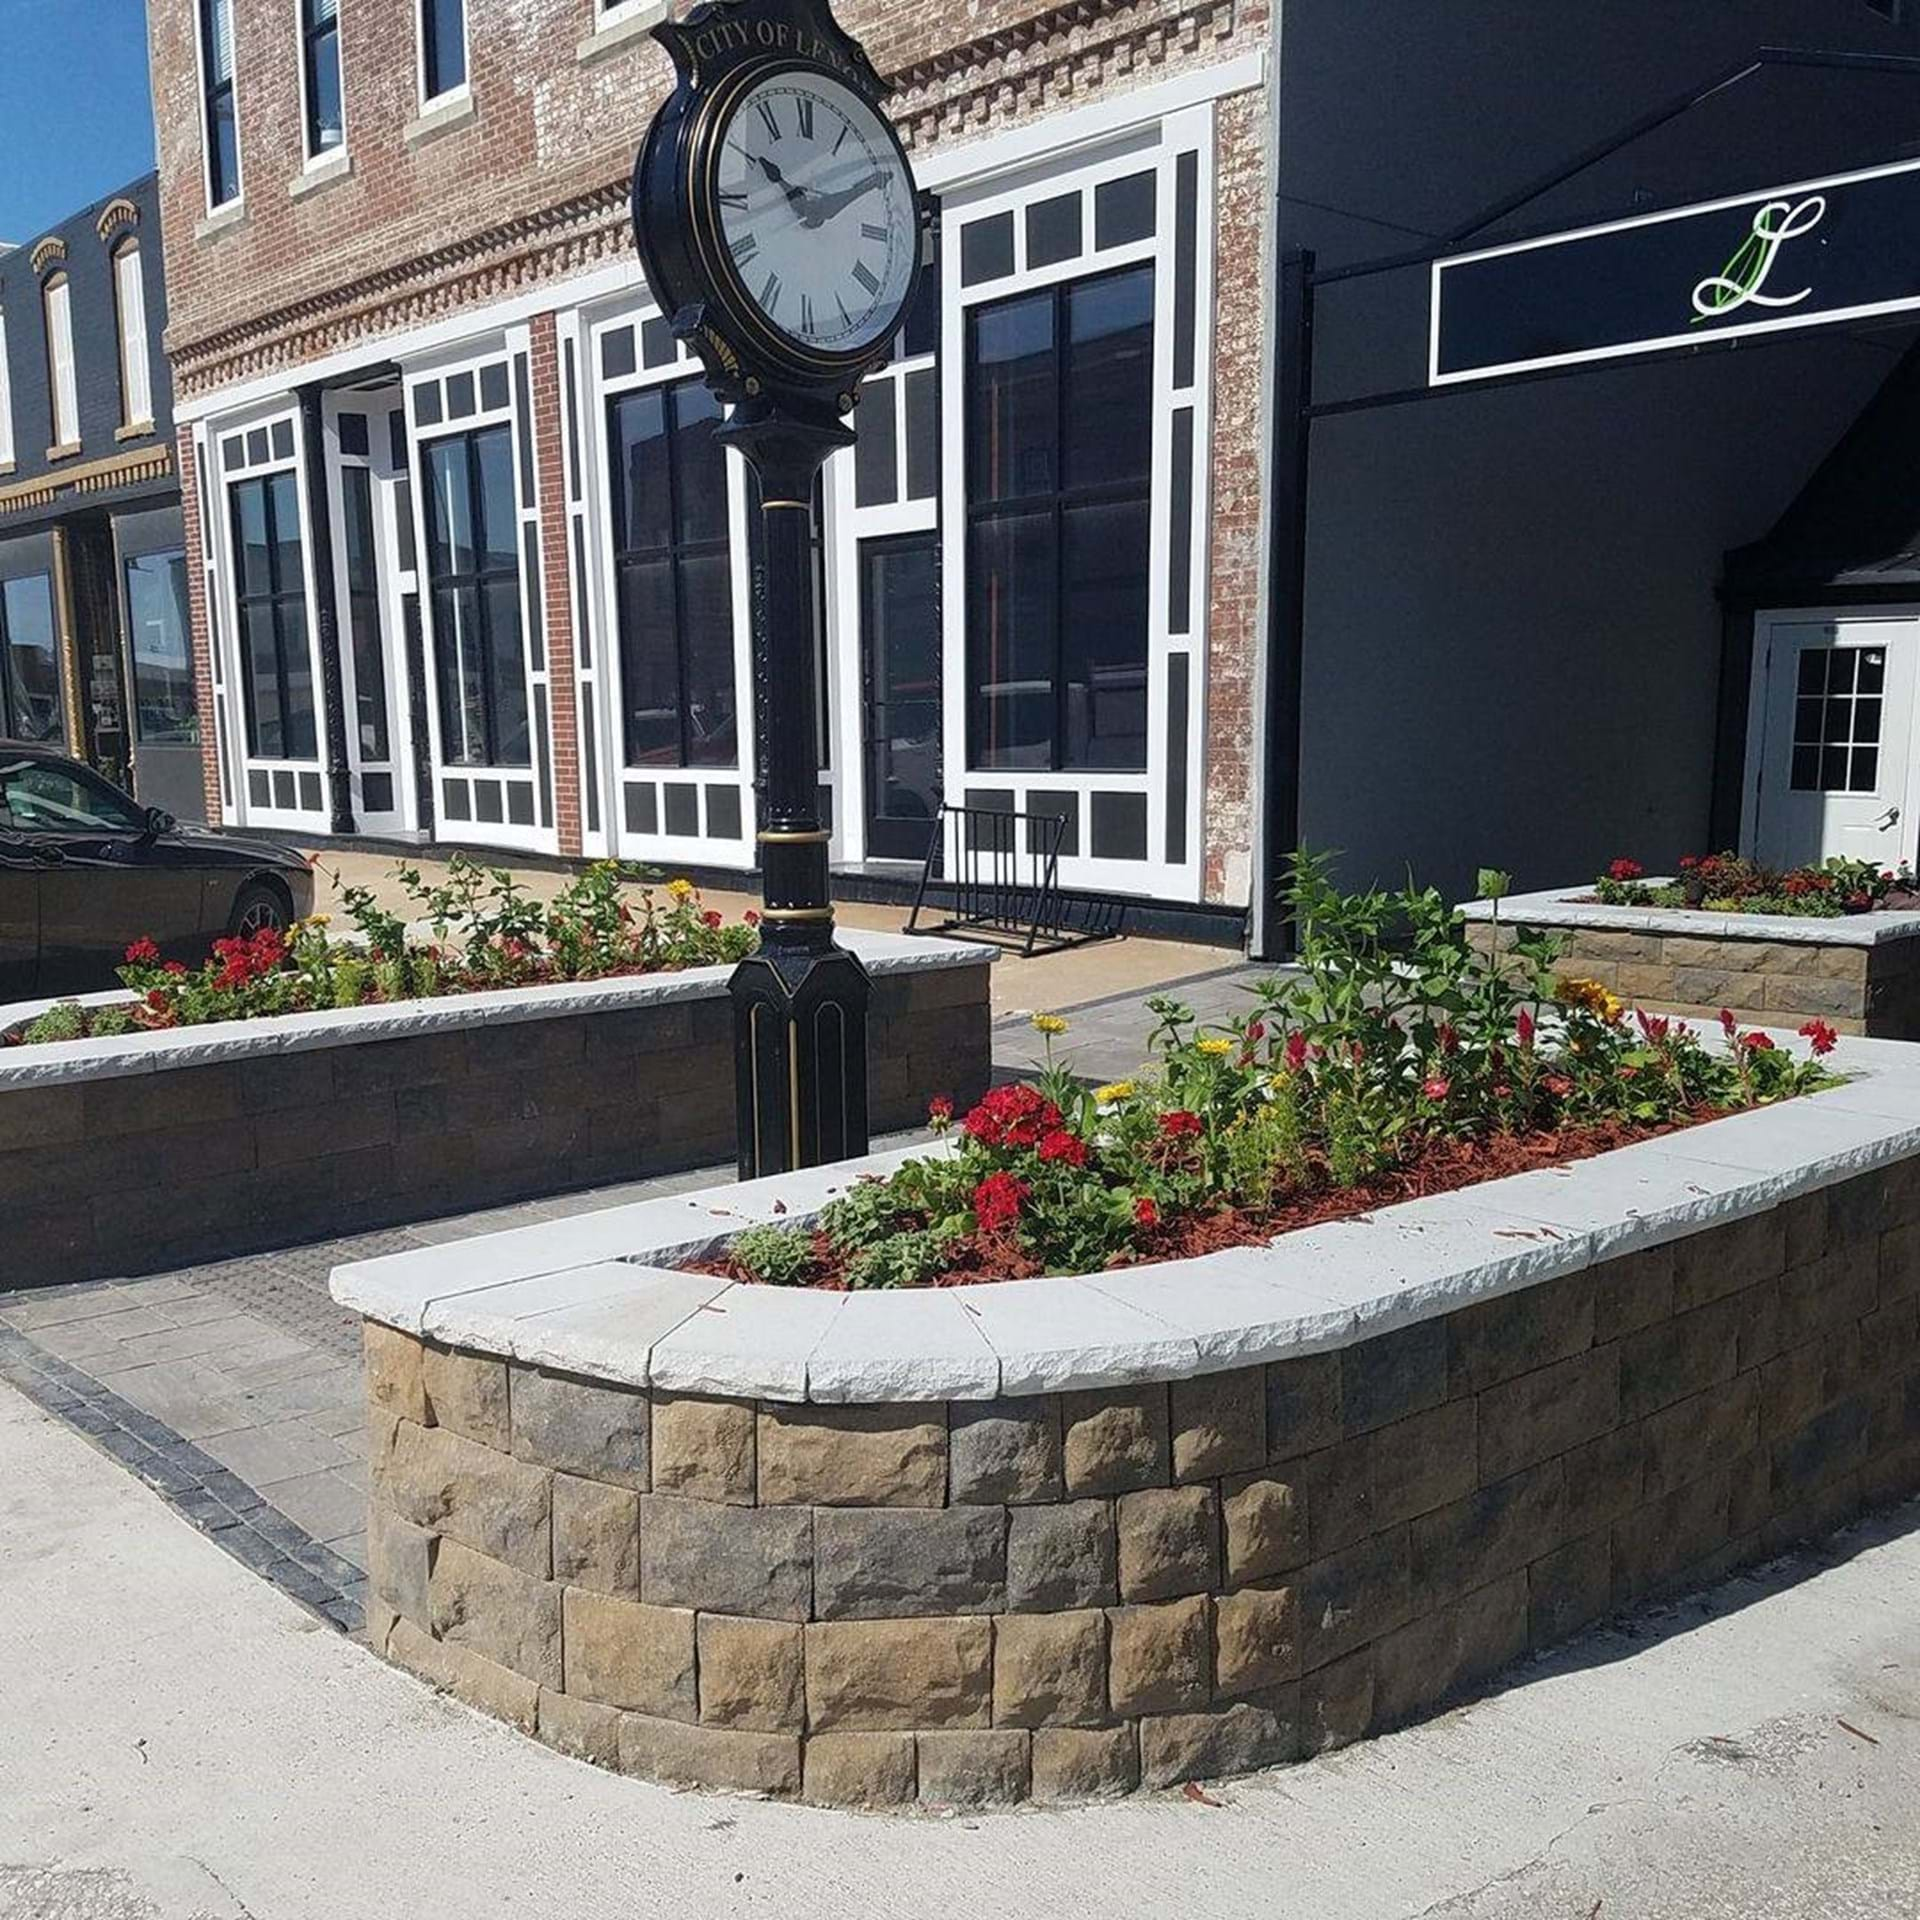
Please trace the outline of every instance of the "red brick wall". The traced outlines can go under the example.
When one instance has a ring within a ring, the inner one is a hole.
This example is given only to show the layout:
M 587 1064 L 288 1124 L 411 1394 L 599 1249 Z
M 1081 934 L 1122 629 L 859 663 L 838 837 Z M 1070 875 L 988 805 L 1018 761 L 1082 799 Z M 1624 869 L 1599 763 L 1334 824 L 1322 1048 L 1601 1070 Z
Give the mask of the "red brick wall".
M 550 313 L 538 315 L 531 326 L 532 406 L 542 542 L 542 583 L 552 722 L 556 820 L 561 854 L 577 855 L 581 852 L 581 806 L 570 551 L 570 523 L 567 507 L 561 388 L 555 317 Z

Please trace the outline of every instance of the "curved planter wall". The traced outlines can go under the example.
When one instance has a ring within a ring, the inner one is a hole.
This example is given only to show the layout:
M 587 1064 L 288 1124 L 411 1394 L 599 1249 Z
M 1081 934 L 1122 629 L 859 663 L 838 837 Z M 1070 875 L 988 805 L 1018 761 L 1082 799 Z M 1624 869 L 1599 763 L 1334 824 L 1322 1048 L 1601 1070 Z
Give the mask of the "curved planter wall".
M 1908 1049 L 1859 1042 L 1843 1058 L 1861 1076 L 1845 1089 L 1604 1157 L 1289 1236 L 1273 1246 L 1082 1279 L 856 1296 L 739 1287 L 671 1269 L 671 1257 L 755 1218 L 805 1215 L 854 1170 L 755 1183 L 340 1269 L 334 1294 L 364 1314 L 373 1436 L 369 1634 L 386 1656 L 570 1753 L 653 1779 L 863 1806 L 1076 1799 L 1288 1762 L 1411 1718 L 1623 1606 L 1712 1579 L 1920 1486 L 1920 1070 Z
M 0 1051 L 0 1282 L 27 1285 L 145 1272 L 321 1237 L 729 1161 L 736 1151 L 730 968 L 570 984 Z M 921 1125 L 930 1090 L 974 1099 L 990 1079 L 989 953 L 957 943 L 857 932 L 846 937 L 875 976 L 869 1072 L 874 1131 Z M 0 1026 L 17 1023 L 17 1010 L 0 1009 Z
M 1509 897 L 1500 903 L 1500 945 L 1509 946 L 1515 928 L 1555 933 L 1564 941 L 1564 970 L 1593 978 L 1634 1005 L 1712 1021 L 1725 1006 L 1743 1023 L 1792 1028 L 1812 1017 L 1826 1018 L 1841 1033 L 1904 1040 L 1920 1039 L 1920 914 L 1870 914 L 1829 919 L 1717 914 L 1702 911 L 1608 907 L 1571 901 L 1564 890 Z M 1473 901 L 1464 907 L 1470 941 L 1483 952 L 1493 949 L 1490 903 Z

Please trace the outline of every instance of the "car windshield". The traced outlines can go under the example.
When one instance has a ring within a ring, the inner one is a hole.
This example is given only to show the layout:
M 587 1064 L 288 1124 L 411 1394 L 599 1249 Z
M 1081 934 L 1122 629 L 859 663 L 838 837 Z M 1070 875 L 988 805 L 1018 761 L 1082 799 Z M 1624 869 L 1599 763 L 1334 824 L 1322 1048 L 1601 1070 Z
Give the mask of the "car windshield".
M 142 831 L 145 827 L 145 816 L 132 800 L 82 769 L 36 760 L 0 761 L 0 812 L 16 831 L 65 833 Z

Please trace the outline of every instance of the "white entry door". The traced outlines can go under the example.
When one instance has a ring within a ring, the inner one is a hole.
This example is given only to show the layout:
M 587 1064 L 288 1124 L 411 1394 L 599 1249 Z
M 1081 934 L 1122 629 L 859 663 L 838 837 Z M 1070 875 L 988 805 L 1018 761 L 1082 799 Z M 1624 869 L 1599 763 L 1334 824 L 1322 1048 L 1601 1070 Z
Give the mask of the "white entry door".
M 1759 770 L 1754 856 L 1766 865 L 1783 868 L 1839 856 L 1891 866 L 1914 853 L 1911 780 L 1917 657 L 1920 653 L 1920 613 L 1866 611 L 1833 616 L 1762 615 L 1758 623 L 1756 656 L 1764 677 L 1764 739 Z

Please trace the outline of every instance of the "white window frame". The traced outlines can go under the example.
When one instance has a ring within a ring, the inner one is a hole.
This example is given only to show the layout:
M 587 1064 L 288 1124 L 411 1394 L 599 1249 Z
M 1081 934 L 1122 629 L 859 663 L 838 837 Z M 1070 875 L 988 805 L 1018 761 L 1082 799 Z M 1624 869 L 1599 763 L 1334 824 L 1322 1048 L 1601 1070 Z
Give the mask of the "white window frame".
M 340 143 L 316 154 L 307 151 L 312 119 L 307 53 L 307 0 L 293 0 L 302 164 L 303 174 L 328 173 L 346 168 L 349 156 L 349 136 L 343 26 L 340 14 L 344 11 L 344 0 L 335 15 L 334 40 L 339 71 L 341 135 Z
M 426 687 L 426 719 L 434 802 L 434 837 L 439 840 L 548 853 L 558 851 L 559 770 L 554 750 L 551 635 L 545 619 L 543 554 L 538 534 L 541 510 L 538 457 L 524 463 L 533 480 L 532 498 L 523 486 L 523 445 L 534 435 L 534 420 L 521 418 L 514 361 L 532 350 L 528 328 L 515 327 L 485 343 L 468 342 L 452 353 L 405 367 L 402 385 L 413 483 L 419 608 Z M 510 428 L 516 504 L 516 569 L 519 576 L 523 678 L 528 718 L 530 762 L 524 769 L 447 763 L 442 737 L 426 492 L 428 470 L 424 451 L 435 441 L 505 424 Z M 474 380 L 475 410 L 460 417 L 420 426 L 415 396 L 421 386 L 440 385 L 464 372 Z M 480 369 L 505 361 L 508 391 L 505 408 L 486 408 L 480 401 Z M 532 796 L 533 824 L 516 823 L 507 817 L 506 787 L 523 784 Z M 501 821 L 479 820 L 475 783 L 497 783 L 502 791 Z M 469 819 L 450 821 L 444 802 L 449 781 L 468 783 Z M 551 788 L 553 823 L 541 825 L 543 757 Z M 535 528 L 535 574 L 529 579 L 526 561 L 526 530 Z M 536 619 L 542 631 L 541 666 L 535 667 L 531 637 Z M 540 737 L 542 703 L 546 706 L 546 739 Z M 535 405 L 529 366 L 528 406 Z
M 16 463 L 7 327 L 5 310 L 0 307 L 0 472 L 10 471 Z
M 587 482 L 590 557 L 601 613 L 594 654 L 602 778 L 602 820 L 610 850 L 619 857 L 747 870 L 756 862 L 754 782 L 758 753 L 752 647 L 752 600 L 748 519 L 748 475 L 743 458 L 728 450 L 729 549 L 737 713 L 737 765 L 732 768 L 665 767 L 629 768 L 625 762 L 623 673 L 608 420 L 609 401 L 627 393 L 704 378 L 698 361 L 681 342 L 672 361 L 650 369 L 640 362 L 640 331 L 645 322 L 662 317 L 651 298 L 627 301 L 591 316 L 582 329 L 580 449 Z M 653 834 L 631 832 L 626 825 L 627 784 L 692 785 L 700 789 L 700 831 L 694 835 L 667 834 L 662 800 Z M 739 838 L 711 837 L 706 830 L 710 789 L 731 787 L 739 793 Z M 635 333 L 635 371 L 609 379 L 603 372 L 604 336 L 629 326 Z
M 235 192 L 225 200 L 214 200 L 212 127 L 208 111 L 208 78 L 210 50 L 206 43 L 202 0 L 194 0 L 194 40 L 196 52 L 197 116 L 202 142 L 201 168 L 203 197 L 208 215 L 233 212 L 245 202 L 244 150 L 238 86 L 237 29 L 233 9 L 238 0 L 227 0 L 230 50 L 233 66 L 231 89 L 234 134 Z
M 142 251 L 138 237 L 129 234 L 116 242 L 110 255 L 121 382 L 122 432 L 150 431 L 154 425 L 153 390 Z M 131 263 L 131 275 L 123 280 L 123 270 Z
M 423 113 L 453 105 L 471 97 L 473 74 L 473 43 L 470 0 L 460 0 L 463 47 L 463 77 L 460 83 L 431 95 L 427 90 L 427 72 L 426 53 L 428 0 L 413 0 L 416 59 L 416 94 L 419 107 Z
M 300 411 L 285 404 L 207 422 L 203 459 L 215 463 L 206 492 L 214 537 L 207 543 L 215 561 L 225 671 L 217 677 L 232 698 L 221 710 L 231 736 L 231 757 L 236 771 L 233 811 L 236 822 L 306 833 L 326 832 L 331 818 L 331 785 L 326 760 L 326 720 L 318 638 L 315 557 L 311 549 L 312 514 L 308 493 L 304 434 Z M 238 610 L 237 556 L 234 552 L 232 494 L 235 483 L 291 471 L 294 475 L 300 526 L 309 670 L 314 693 L 315 749 L 311 759 L 255 756 L 247 723 L 245 638 Z M 317 809 L 254 802 L 250 788 L 253 774 L 284 772 L 293 775 L 297 802 L 299 775 L 318 773 L 321 801 Z M 266 458 L 226 465 L 226 441 L 264 429 L 269 439 Z M 282 456 L 271 449 L 272 429 L 286 422 L 291 424 L 291 452 Z
M 82 444 L 72 322 L 72 281 L 64 269 L 49 276 L 40 288 L 46 343 L 52 440 L 48 450 L 49 457 L 76 451 Z
M 1078 854 L 1060 856 L 1059 881 L 1068 888 L 1190 902 L 1204 897 L 1210 474 L 1212 315 L 1216 222 L 1213 210 L 1214 110 L 1209 99 L 1114 135 L 1101 147 L 1069 149 L 969 184 L 964 175 L 941 186 L 943 283 L 940 350 L 942 447 L 940 514 L 944 688 L 943 786 L 949 803 L 962 804 L 969 789 L 1013 790 L 1017 812 L 1056 794 L 1078 795 Z M 1150 462 L 1151 544 L 1148 584 L 1147 765 L 1140 771 L 973 769 L 968 756 L 966 413 L 966 322 L 968 309 L 1142 263 L 1155 268 L 1153 443 Z M 1173 387 L 1177 161 L 1186 152 L 1197 153 L 1194 381 L 1176 396 Z M 1174 638 L 1168 614 L 1173 414 L 1190 406 L 1194 417 L 1189 632 Z M 1150 239 L 1094 251 L 1094 188 L 1150 168 L 1157 172 L 1155 232 Z M 1185 861 L 1166 860 L 1169 658 L 1177 650 L 1188 658 Z M 1037 269 L 1026 264 L 1026 208 L 1076 189 L 1082 190 L 1084 247 L 1076 258 Z M 1140 861 L 1092 857 L 1092 804 L 1096 792 L 1136 792 L 1146 796 L 1147 857 Z M 1006 277 L 963 287 L 961 228 L 1002 210 L 1014 214 L 1015 266 Z M 958 827 L 950 835 L 948 871 L 957 871 Z

